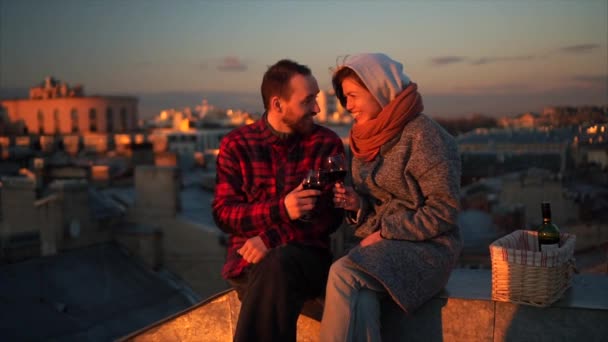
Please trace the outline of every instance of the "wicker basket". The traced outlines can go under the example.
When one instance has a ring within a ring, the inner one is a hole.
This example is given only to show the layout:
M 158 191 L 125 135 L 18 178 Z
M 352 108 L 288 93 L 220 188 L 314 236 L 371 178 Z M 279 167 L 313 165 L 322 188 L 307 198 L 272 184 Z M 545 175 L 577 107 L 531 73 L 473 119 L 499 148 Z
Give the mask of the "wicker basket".
M 517 230 L 497 240 L 490 245 L 490 250 L 492 266 L 492 299 L 496 301 L 510 302 L 543 307 L 548 306 L 559 299 L 570 285 L 574 266 L 574 248 L 576 239 L 575 235 L 562 233 L 560 237 L 560 248 L 554 251 L 539 252 L 537 231 Z

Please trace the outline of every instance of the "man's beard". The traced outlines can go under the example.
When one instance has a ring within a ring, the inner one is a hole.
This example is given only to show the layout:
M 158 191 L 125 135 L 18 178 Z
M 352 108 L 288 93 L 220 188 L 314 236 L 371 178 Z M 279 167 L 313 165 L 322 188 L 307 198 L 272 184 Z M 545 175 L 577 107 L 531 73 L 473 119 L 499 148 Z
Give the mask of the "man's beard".
M 308 114 L 303 116 L 298 120 L 294 119 L 291 111 L 288 110 L 286 114 L 282 119 L 283 123 L 287 125 L 293 132 L 302 135 L 306 135 L 312 132 L 313 128 L 314 128 L 314 124 L 312 120 L 312 114 Z

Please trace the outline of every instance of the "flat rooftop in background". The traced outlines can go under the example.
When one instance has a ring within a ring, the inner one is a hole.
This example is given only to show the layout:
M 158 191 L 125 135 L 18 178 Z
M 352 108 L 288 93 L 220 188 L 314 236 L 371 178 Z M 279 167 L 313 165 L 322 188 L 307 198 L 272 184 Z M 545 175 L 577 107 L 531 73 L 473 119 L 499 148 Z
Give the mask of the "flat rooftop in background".
M 108 243 L 65 252 L 55 256 L 35 259 L 13 264 L 0 265 L 0 311 L 2 315 L 0 322 L 0 340 L 7 341 L 40 340 L 69 341 L 108 341 L 124 335 L 189 307 L 200 300 L 192 291 L 167 273 L 149 271 L 128 256 L 117 244 Z

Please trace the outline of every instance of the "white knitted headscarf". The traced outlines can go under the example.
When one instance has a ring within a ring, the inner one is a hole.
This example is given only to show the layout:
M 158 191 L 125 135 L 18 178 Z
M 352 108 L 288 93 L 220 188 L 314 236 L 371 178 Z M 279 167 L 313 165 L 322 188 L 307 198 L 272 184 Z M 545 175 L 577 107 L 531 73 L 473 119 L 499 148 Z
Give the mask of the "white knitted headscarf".
M 347 57 L 344 63 L 341 67 L 348 67 L 355 71 L 370 92 L 376 99 L 383 109 L 389 103 L 404 89 L 409 85 L 410 81 L 409 77 L 403 72 L 403 65 L 384 54 L 380 53 L 363 53 Z

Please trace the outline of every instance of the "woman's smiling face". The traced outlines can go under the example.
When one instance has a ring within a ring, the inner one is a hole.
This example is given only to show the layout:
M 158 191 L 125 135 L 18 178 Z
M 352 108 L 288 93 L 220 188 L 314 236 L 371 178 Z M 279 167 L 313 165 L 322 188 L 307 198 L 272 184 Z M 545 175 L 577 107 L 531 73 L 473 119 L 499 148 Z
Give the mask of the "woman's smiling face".
M 356 124 L 362 124 L 377 117 L 380 112 L 381 112 L 382 108 L 376 99 L 367 89 L 354 79 L 350 77 L 343 79 L 341 86 L 346 102 L 346 109 L 351 113 Z

